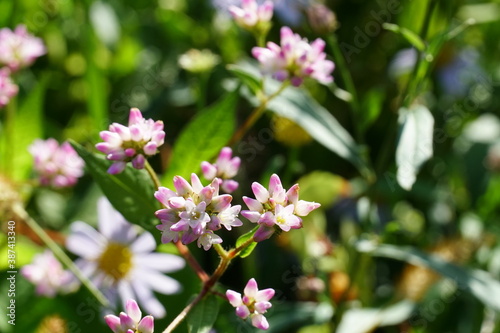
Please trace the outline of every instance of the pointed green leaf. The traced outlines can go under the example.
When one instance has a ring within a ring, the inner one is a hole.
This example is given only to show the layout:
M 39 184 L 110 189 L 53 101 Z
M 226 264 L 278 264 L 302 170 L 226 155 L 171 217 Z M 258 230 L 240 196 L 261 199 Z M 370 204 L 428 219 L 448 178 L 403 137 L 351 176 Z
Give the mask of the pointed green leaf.
M 257 230 L 258 230 L 259 226 L 257 226 L 250 231 L 242 235 L 237 239 L 236 243 L 236 247 L 240 246 L 252 238 Z M 252 242 L 252 243 L 240 252 L 239 257 L 244 258 L 248 256 L 252 253 L 255 248 L 257 244 L 257 242 Z
M 416 176 L 422 164 L 432 157 L 433 153 L 433 141 L 434 119 L 429 110 L 424 105 L 417 105 L 410 109 L 402 108 L 399 111 L 400 134 L 396 152 L 397 176 L 398 183 L 406 190 L 410 190 L 416 180 Z
M 410 30 L 406 28 L 398 26 L 399 25 L 388 23 L 383 23 L 383 28 L 390 31 L 394 32 L 400 35 L 405 38 L 408 42 L 420 51 L 424 51 L 426 47 L 425 43 L 424 42 L 417 34 Z
M 215 295 L 209 294 L 202 299 L 192 310 L 187 317 L 188 331 L 190 333 L 208 333 L 211 329 L 217 317 L 219 309 L 219 303 Z
M 115 175 L 108 174 L 107 170 L 111 164 L 103 155 L 92 153 L 88 151 L 83 147 L 75 142 L 70 142 L 80 156 L 85 162 L 87 169 L 111 203 L 124 217 L 128 221 L 132 223 L 137 224 L 150 231 L 155 231 L 154 226 L 159 223 L 154 214 L 156 210 L 160 209 L 160 204 L 154 197 L 155 189 L 153 183 L 148 174 L 145 170 L 139 170 L 135 169 L 129 164 L 122 173 Z
M 235 128 L 235 116 L 236 104 L 238 97 L 237 91 L 225 95 L 220 101 L 199 113 L 191 122 L 187 124 L 177 139 L 173 148 L 171 164 L 162 179 L 162 183 L 169 187 L 174 176 L 179 175 L 188 179 L 191 173 L 195 173 L 199 171 L 201 162 L 212 159 L 224 147 L 231 137 Z

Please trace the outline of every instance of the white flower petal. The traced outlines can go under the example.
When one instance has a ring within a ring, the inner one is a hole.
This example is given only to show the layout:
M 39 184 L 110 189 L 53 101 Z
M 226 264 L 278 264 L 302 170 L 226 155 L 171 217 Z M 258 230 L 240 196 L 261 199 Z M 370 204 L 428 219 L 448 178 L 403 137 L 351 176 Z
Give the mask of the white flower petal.
M 137 268 L 139 270 L 143 268 L 154 270 L 160 272 L 167 273 L 177 271 L 185 267 L 185 261 L 180 257 L 172 254 L 160 253 L 148 253 L 146 254 L 139 254 L 135 255 L 135 259 Z
M 134 291 L 137 297 L 138 303 L 144 308 L 146 313 L 153 315 L 156 318 L 163 318 L 166 314 L 165 308 L 163 306 L 156 298 L 149 287 L 140 281 L 138 280 L 132 280 L 132 286 Z
M 71 235 L 66 239 L 66 247 L 68 250 L 81 257 L 86 258 L 92 259 L 98 256 L 101 252 L 106 243 L 105 238 L 89 225 L 83 222 L 75 222 L 70 227 L 71 231 Z
M 172 278 L 153 270 L 143 269 L 137 272 L 136 279 L 140 280 L 148 285 L 154 290 L 162 294 L 173 294 L 178 292 L 182 289 L 180 283 Z
M 135 253 L 147 253 L 151 252 L 155 250 L 157 245 L 155 240 L 152 234 L 148 232 L 144 232 L 131 244 L 130 249 Z

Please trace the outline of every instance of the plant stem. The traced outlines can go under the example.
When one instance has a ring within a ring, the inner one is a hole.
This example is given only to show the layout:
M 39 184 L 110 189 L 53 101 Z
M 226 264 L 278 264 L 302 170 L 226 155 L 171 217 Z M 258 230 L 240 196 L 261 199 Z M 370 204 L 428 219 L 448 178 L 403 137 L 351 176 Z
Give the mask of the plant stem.
M 15 204 L 13 208 L 16 215 L 24 221 L 47 246 L 62 263 L 71 271 L 92 294 L 102 306 L 106 307 L 110 306 L 109 302 L 99 289 L 97 289 L 94 285 L 80 270 L 66 254 L 51 238 L 39 224 L 32 218 L 29 215 L 20 204 Z
M 156 173 L 153 169 L 149 162 L 146 160 L 145 164 L 145 168 L 148 173 L 154 184 L 156 189 L 158 189 L 160 186 L 161 188 L 161 183 Z
M 362 143 L 362 134 L 360 128 L 358 119 L 361 115 L 361 108 L 358 97 L 357 92 L 353 80 L 342 52 L 339 46 L 338 41 L 335 34 L 332 33 L 328 36 L 327 41 L 331 49 L 336 62 L 336 66 L 339 70 L 346 89 L 351 95 L 351 100 L 350 102 L 353 113 L 352 117 L 353 126 L 355 133 L 357 142 Z
M 274 93 L 268 96 L 263 93 L 263 97 L 262 97 L 260 105 L 252 111 L 250 115 L 239 129 L 237 130 L 229 141 L 227 145 L 231 146 L 237 142 L 239 142 L 242 138 L 248 131 L 256 122 L 262 115 L 266 109 L 269 102 L 277 96 L 289 85 L 289 81 L 284 81 L 280 88 Z
M 214 247 L 218 253 L 221 249 L 224 252 L 220 252 L 225 255 L 223 257 L 221 254 L 221 259 L 218 266 L 212 275 L 208 279 L 203 281 L 203 287 L 201 291 L 192 302 L 187 305 L 167 327 L 162 333 L 171 333 L 185 318 L 188 314 L 194 307 L 197 304 L 201 301 L 206 294 L 210 292 L 225 298 L 225 295 L 222 295 L 218 292 L 212 290 L 212 289 L 220 278 L 224 274 L 232 260 L 244 249 L 248 246 L 254 241 L 253 237 L 248 240 L 239 246 L 229 251 L 225 251 L 219 244 L 214 244 Z

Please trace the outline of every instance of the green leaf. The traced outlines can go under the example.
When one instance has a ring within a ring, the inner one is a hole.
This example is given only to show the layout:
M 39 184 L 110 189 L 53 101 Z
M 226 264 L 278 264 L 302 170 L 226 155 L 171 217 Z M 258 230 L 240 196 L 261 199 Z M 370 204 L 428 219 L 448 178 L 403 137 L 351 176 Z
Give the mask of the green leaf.
M 237 65 L 232 64 L 227 66 L 227 69 L 233 74 L 241 80 L 243 84 L 247 86 L 252 92 L 254 95 L 257 91 L 261 90 L 261 82 L 258 77 L 257 77 L 253 74 L 252 74 L 242 67 L 238 65 Z
M 236 243 L 236 247 L 240 246 L 252 238 L 257 230 L 258 230 L 259 226 L 256 226 L 250 231 L 242 235 L 237 239 Z M 255 248 L 257 244 L 257 242 L 252 242 L 252 243 L 240 252 L 239 257 L 244 258 L 248 256 L 252 253 Z
M 27 149 L 35 139 L 43 137 L 43 108 L 46 86 L 48 77 L 44 76 L 36 85 L 21 105 L 18 110 L 9 110 L 12 114 L 11 122 L 6 124 L 1 133 L 1 146 L 0 161 L 2 169 L 14 180 L 23 180 L 28 178 L 32 167 L 33 158 Z M 15 107 L 15 101 L 13 101 L 6 108 Z
M 417 34 L 410 30 L 406 28 L 398 26 L 399 25 L 388 23 L 383 23 L 382 25 L 384 29 L 394 32 L 400 35 L 405 38 L 408 42 L 420 51 L 424 51 L 426 48 L 426 46 L 424 42 Z
M 111 164 L 103 155 L 92 153 L 88 151 L 83 147 L 75 142 L 70 142 L 80 156 L 85 162 L 87 169 L 111 203 L 124 217 L 128 221 L 132 223 L 137 224 L 152 232 L 155 231 L 154 226 L 159 223 L 153 213 L 160 208 L 160 204 L 154 197 L 154 185 L 148 174 L 145 170 L 139 170 L 135 169 L 129 164 L 122 173 L 115 175 L 108 174 L 107 170 Z
M 212 327 L 217 317 L 219 309 L 219 303 L 215 295 L 209 294 L 202 299 L 192 310 L 187 317 L 188 331 L 190 333 L 208 333 Z
M 235 116 L 236 104 L 238 97 L 237 90 L 226 95 L 218 102 L 214 105 L 200 112 L 182 131 L 175 143 L 172 154 L 172 161 L 166 173 L 162 178 L 162 183 L 167 186 L 171 183 L 174 176 L 178 175 L 189 179 L 190 174 L 199 171 L 201 162 L 212 159 L 224 147 L 231 137 L 235 128 Z
M 396 151 L 397 176 L 397 180 L 401 187 L 409 191 L 416 180 L 416 176 L 420 168 L 433 154 L 433 141 L 434 119 L 429 110 L 424 105 L 415 105 L 411 109 L 401 108 L 399 111 L 400 134 Z
M 309 93 L 304 89 L 292 87 L 288 87 L 279 95 L 270 101 L 267 106 L 268 110 L 291 120 L 299 125 L 311 135 L 317 141 L 341 157 L 349 161 L 356 166 L 362 175 L 371 178 L 371 170 L 369 169 L 362 156 L 361 150 L 352 137 L 342 126 L 330 112 L 323 107 L 311 97 Z M 258 71 L 254 65 L 247 63 L 243 63 L 238 66 L 240 72 L 245 72 L 247 76 L 259 77 Z M 267 80 L 265 84 L 267 96 L 279 90 L 281 83 L 273 80 Z M 251 103 L 257 104 L 254 94 L 251 96 L 245 96 Z
M 384 99 L 385 98 L 383 90 L 378 88 L 373 89 L 369 90 L 367 94 L 363 98 L 362 106 L 363 112 L 363 117 L 357 120 L 360 121 L 360 127 L 363 132 L 372 125 L 378 118 L 382 110 Z
M 322 208 L 326 209 L 336 201 L 343 194 L 342 192 L 347 190 L 348 185 L 345 179 L 337 175 L 324 171 L 314 171 L 300 178 L 297 182 L 300 186 L 300 196 L 303 200 L 316 202 L 321 204 Z
M 401 247 L 385 244 L 378 245 L 368 241 L 357 242 L 356 246 L 358 251 L 368 253 L 373 256 L 384 257 L 404 261 L 413 265 L 426 267 L 432 269 L 442 275 L 453 280 L 457 285 L 459 289 L 463 289 L 469 292 L 485 305 L 497 311 L 500 311 L 500 282 L 485 271 L 476 269 L 468 269 L 457 266 L 438 257 L 424 253 L 412 247 Z
M 351 309 L 345 312 L 339 325 L 336 331 L 338 333 L 360 333 L 371 332 L 381 326 L 391 326 L 399 324 L 409 318 L 415 308 L 415 303 L 409 300 L 405 300 L 384 308 L 373 308 Z

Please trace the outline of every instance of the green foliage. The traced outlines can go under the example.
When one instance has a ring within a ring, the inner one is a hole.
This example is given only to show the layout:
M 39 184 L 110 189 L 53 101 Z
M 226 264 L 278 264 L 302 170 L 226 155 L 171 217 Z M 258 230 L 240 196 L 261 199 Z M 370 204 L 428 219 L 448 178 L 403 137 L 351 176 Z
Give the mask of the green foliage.
M 208 333 L 211 329 L 217 317 L 219 310 L 219 302 L 216 295 L 209 294 L 202 299 L 194 308 L 189 314 L 187 318 L 188 328 L 188 333 Z
M 107 170 L 111 164 L 103 155 L 89 152 L 83 147 L 75 142 L 71 142 L 72 145 L 83 160 L 85 161 L 87 169 L 111 203 L 129 222 L 137 224 L 150 231 L 155 231 L 154 226 L 159 223 L 154 214 L 156 210 L 160 209 L 160 205 L 153 195 L 155 190 L 153 183 L 148 174 L 145 170 L 138 170 L 133 168 L 129 165 L 122 173 L 115 175 L 108 174 Z
M 251 239 L 252 239 L 256 231 L 258 230 L 259 226 L 256 226 L 250 231 L 242 235 L 237 239 L 236 243 L 236 247 L 240 246 Z M 240 252 L 239 257 L 244 258 L 250 255 L 257 245 L 259 243 L 255 242 L 253 242 Z
M 187 179 L 191 173 L 199 171 L 201 162 L 208 160 L 212 160 L 216 155 L 227 143 L 233 134 L 235 126 L 235 116 L 237 97 L 237 91 L 225 95 L 218 103 L 200 112 L 183 130 L 176 141 L 172 153 L 172 161 L 167 171 L 161 180 L 163 184 L 169 187 L 174 176 L 179 175 Z

